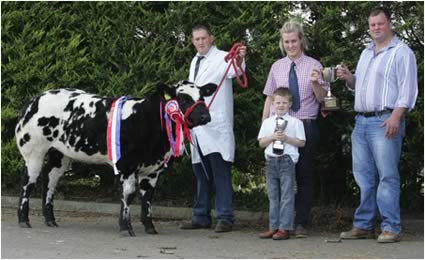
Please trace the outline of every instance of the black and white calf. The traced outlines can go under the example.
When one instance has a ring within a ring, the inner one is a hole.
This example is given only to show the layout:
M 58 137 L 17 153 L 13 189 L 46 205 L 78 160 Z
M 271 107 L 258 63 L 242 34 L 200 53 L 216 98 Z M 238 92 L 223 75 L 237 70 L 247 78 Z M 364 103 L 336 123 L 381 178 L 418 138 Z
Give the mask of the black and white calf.
M 25 161 L 26 168 L 22 177 L 22 187 L 19 200 L 18 215 L 20 227 L 31 227 L 28 216 L 30 195 L 34 188 L 36 181 L 42 170 L 45 158 L 47 162 L 44 168 L 48 173 L 48 180 L 47 187 L 43 192 L 43 213 L 46 225 L 51 226 L 57 226 L 53 211 L 53 198 L 58 181 L 73 160 L 95 164 L 108 164 L 112 166 L 112 162 L 108 159 L 107 148 L 107 127 L 110 110 L 114 98 L 89 94 L 83 91 L 74 89 L 48 90 L 32 100 L 23 112 L 15 131 L 18 148 Z M 182 81 L 170 87 L 163 85 L 159 86 L 154 94 L 141 98 L 128 98 L 123 104 L 121 114 L 121 157 L 115 164 L 119 173 L 122 186 L 121 208 L 119 222 L 120 230 L 123 235 L 135 236 L 130 219 L 130 206 L 138 186 L 141 197 L 141 219 L 147 233 L 153 234 L 157 233 L 152 222 L 151 207 L 152 196 L 160 173 L 164 170 L 166 159 L 173 154 L 163 123 L 163 112 L 164 95 L 168 94 L 177 100 L 183 113 L 187 112 L 184 120 L 192 127 L 208 123 L 211 119 L 207 107 L 202 103 L 203 97 L 211 95 L 215 90 L 217 86 L 211 83 L 198 88 L 192 82 Z

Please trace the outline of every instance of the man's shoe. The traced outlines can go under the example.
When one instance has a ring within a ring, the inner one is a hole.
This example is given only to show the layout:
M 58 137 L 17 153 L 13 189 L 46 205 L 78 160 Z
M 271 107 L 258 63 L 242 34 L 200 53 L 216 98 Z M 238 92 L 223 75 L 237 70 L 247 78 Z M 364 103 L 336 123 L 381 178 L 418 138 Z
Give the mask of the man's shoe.
M 390 243 L 399 242 L 400 240 L 400 235 L 398 234 L 393 233 L 389 231 L 383 231 L 378 237 L 377 242 L 380 243 Z
M 306 238 L 307 236 L 307 232 L 305 228 L 301 225 L 297 225 L 295 229 L 295 232 L 294 233 L 296 238 Z
M 232 231 L 232 224 L 230 224 L 223 222 L 218 222 L 216 226 L 214 231 L 218 233 L 224 232 L 228 232 Z
M 259 237 L 262 239 L 267 239 L 272 238 L 274 234 L 278 232 L 278 230 L 270 230 L 259 234 Z
M 343 239 L 372 239 L 374 238 L 374 234 L 373 231 L 369 230 L 364 230 L 353 227 L 350 231 L 343 232 L 340 234 L 340 238 Z
M 287 231 L 283 230 L 281 230 L 279 229 L 272 237 L 273 240 L 284 240 L 289 239 L 289 233 Z
M 180 229 L 188 230 L 199 229 L 207 229 L 211 228 L 211 224 L 199 224 L 191 222 L 188 222 L 180 224 Z

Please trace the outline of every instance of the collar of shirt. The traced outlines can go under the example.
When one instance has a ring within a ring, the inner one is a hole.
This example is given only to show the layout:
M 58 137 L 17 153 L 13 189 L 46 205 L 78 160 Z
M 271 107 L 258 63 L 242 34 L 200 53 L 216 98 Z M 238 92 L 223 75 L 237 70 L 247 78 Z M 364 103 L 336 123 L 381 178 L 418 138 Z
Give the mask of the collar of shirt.
M 198 53 L 197 52 L 196 57 L 203 56 L 204 56 L 206 60 L 208 57 L 209 56 L 210 56 L 213 51 L 213 49 L 216 49 L 216 46 L 214 45 L 213 44 L 205 55 L 202 55 Z
M 301 52 L 300 58 L 299 56 L 297 59 L 293 60 L 291 60 L 287 55 L 284 60 L 285 60 L 285 62 L 289 64 L 290 67 L 293 61 L 294 62 L 295 62 L 296 67 L 300 65 L 298 64 L 302 64 L 306 56 L 304 53 L 305 52 Z
M 383 52 L 387 50 L 396 46 L 400 42 L 399 38 L 395 35 L 394 35 L 390 42 L 385 47 L 381 49 L 378 53 Z M 369 43 L 366 48 L 370 51 L 374 51 L 375 45 L 376 45 L 374 41 L 370 43 Z
M 286 113 L 282 116 L 278 116 L 277 114 L 274 115 L 274 119 L 278 118 L 276 117 L 281 117 L 286 120 L 288 120 L 290 116 L 288 112 Z

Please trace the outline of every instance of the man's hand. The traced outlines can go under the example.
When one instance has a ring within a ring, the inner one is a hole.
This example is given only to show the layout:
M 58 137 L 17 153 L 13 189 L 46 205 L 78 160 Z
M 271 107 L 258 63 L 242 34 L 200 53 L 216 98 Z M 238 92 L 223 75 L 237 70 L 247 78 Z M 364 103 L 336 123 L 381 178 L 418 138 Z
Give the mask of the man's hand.
M 243 45 L 242 45 L 239 50 L 239 57 L 242 59 L 244 59 L 245 55 L 246 57 L 247 51 L 247 47 Z
M 318 85 L 321 78 L 321 71 L 317 68 L 313 68 L 311 73 L 310 75 L 310 79 L 312 83 L 317 83 L 318 83 Z
M 351 81 L 353 79 L 353 75 L 352 74 L 348 68 L 345 64 L 340 64 L 337 68 L 337 77 L 345 81 Z
M 398 108 L 395 108 L 390 117 L 383 122 L 380 126 L 381 127 L 385 127 L 385 137 L 389 139 L 390 138 L 395 137 L 398 133 L 400 126 L 400 122 L 402 117 L 406 111 L 408 109 L 400 107 L 396 107 Z
M 382 125 L 381 123 L 381 127 L 385 127 L 385 137 L 389 139 L 396 136 L 399 130 L 400 124 L 400 118 L 398 118 L 392 115 L 387 120 L 386 119 Z

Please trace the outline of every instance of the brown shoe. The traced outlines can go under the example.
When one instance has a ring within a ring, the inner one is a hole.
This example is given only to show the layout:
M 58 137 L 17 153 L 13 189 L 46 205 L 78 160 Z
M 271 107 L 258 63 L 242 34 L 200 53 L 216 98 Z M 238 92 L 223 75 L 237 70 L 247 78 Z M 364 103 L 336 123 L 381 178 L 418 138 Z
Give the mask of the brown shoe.
M 373 231 L 369 230 L 364 230 L 353 227 L 350 231 L 343 232 L 340 234 L 340 238 L 343 239 L 372 239 L 374 238 L 374 234 Z
M 283 230 L 281 230 L 279 229 L 272 237 L 273 240 L 284 240 L 289 239 L 289 233 L 287 231 Z
M 267 239 L 272 238 L 275 233 L 277 233 L 278 230 L 270 230 L 259 234 L 259 237 L 262 239 Z
M 389 231 L 383 231 L 378 237 L 377 242 L 380 243 L 390 243 L 399 242 L 400 240 L 400 235 L 398 234 L 393 233 Z

